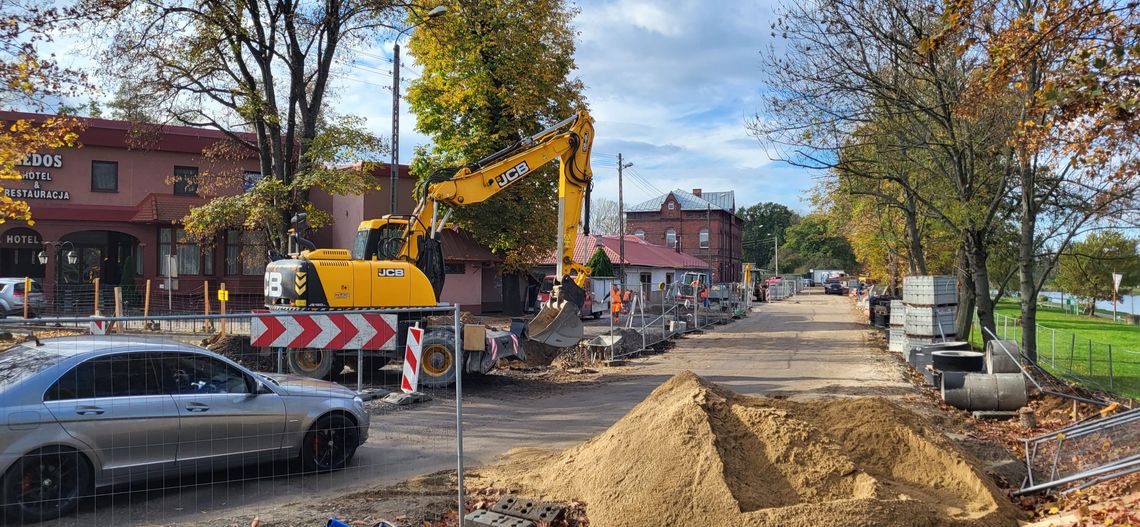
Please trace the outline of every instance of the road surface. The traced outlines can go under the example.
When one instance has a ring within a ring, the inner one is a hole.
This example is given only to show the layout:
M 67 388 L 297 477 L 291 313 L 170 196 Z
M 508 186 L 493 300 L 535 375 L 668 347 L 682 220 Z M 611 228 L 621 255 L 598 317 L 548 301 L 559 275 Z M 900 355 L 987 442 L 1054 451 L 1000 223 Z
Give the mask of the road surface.
M 686 369 L 740 392 L 804 398 L 855 395 L 901 396 L 915 393 L 896 363 L 868 346 L 869 327 L 859 322 L 848 298 L 813 293 L 776 303 L 759 305 L 750 317 L 678 340 L 675 347 L 666 353 L 635 360 L 598 383 L 560 386 L 531 392 L 524 386 L 505 390 L 476 383 L 464 394 L 465 462 L 468 467 L 492 462 L 513 447 L 563 447 L 577 443 L 607 428 L 664 381 Z M 288 465 L 273 465 L 123 489 L 81 505 L 84 512 L 56 523 L 62 525 L 190 524 L 212 518 L 270 516 L 276 506 L 308 496 L 318 498 L 348 489 L 390 484 L 455 466 L 454 400 L 442 398 L 429 405 L 374 416 L 370 439 L 358 452 L 351 468 L 337 473 L 319 476 L 291 474 Z

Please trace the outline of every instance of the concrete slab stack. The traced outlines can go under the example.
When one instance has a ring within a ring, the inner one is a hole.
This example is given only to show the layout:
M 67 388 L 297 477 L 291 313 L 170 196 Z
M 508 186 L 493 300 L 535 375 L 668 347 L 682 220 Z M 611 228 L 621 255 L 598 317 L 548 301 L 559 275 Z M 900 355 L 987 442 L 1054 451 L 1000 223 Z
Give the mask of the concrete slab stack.
M 892 300 L 890 304 L 889 331 L 888 351 L 901 352 L 905 351 L 905 327 L 906 315 L 905 306 L 902 300 Z
M 926 275 L 927 276 L 909 276 L 904 279 L 903 288 L 903 303 L 905 307 L 905 321 L 903 326 L 905 337 L 904 346 L 901 352 L 906 353 L 912 348 L 955 339 L 954 323 L 957 309 L 957 290 L 956 277 L 950 276 Z

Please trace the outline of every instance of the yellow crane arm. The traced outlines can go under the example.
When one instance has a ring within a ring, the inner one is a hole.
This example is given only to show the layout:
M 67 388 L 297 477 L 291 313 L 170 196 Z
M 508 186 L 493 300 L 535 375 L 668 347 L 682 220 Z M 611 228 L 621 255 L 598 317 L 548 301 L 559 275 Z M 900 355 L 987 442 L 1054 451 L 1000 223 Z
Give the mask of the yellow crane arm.
M 472 165 L 461 168 L 448 179 L 429 182 L 423 199 L 415 212 L 419 224 L 435 232 L 443 222 L 438 217 L 437 203 L 453 206 L 470 205 L 484 201 L 552 161 L 560 160 L 558 191 L 558 219 L 557 249 L 560 256 L 557 268 L 557 277 L 575 275 L 574 281 L 581 288 L 591 270 L 573 260 L 577 233 L 582 223 L 582 211 L 586 201 L 592 176 L 590 161 L 594 131 L 592 121 L 587 111 L 581 110 L 575 115 L 539 133 Z

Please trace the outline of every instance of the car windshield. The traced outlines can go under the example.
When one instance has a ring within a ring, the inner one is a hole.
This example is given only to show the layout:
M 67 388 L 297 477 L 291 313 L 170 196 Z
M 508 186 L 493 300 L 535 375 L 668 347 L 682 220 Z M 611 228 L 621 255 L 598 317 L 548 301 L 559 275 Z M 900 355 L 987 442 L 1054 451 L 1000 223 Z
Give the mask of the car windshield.
M 37 348 L 20 345 L 5 351 L 0 351 L 0 393 L 3 393 L 25 379 L 56 364 L 60 358 L 59 354 L 41 350 Z

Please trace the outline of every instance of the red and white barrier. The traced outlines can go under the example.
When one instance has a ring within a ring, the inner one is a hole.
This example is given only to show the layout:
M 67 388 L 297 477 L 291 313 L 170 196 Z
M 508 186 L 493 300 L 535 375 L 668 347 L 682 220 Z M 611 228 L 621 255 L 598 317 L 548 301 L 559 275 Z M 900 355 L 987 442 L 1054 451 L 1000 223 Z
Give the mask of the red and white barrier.
M 251 346 L 259 347 L 309 348 L 351 350 L 360 349 L 378 350 L 395 348 L 397 320 L 396 314 L 338 314 L 303 314 L 284 316 L 254 316 L 251 321 Z
M 90 334 L 93 335 L 106 335 L 110 324 L 107 320 L 93 320 L 89 322 Z
M 424 330 L 414 326 L 408 328 L 408 335 L 406 343 L 401 384 L 401 390 L 406 393 L 412 393 L 417 391 L 418 387 L 418 378 L 420 367 L 420 360 L 422 356 L 422 346 Z

